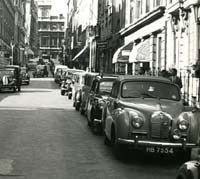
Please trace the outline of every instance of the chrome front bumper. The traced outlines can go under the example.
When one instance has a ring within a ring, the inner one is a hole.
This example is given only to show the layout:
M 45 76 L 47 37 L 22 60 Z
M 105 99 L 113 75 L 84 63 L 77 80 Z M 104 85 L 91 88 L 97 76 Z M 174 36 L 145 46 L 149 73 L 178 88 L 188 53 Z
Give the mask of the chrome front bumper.
M 191 148 L 198 147 L 197 144 L 191 143 L 186 143 L 185 141 L 181 142 L 173 143 L 168 142 L 164 142 L 148 141 L 143 140 L 141 141 L 142 140 L 126 139 L 118 138 L 117 141 L 117 143 L 122 144 L 134 145 L 138 146 L 151 147 L 165 147 L 182 148 Z

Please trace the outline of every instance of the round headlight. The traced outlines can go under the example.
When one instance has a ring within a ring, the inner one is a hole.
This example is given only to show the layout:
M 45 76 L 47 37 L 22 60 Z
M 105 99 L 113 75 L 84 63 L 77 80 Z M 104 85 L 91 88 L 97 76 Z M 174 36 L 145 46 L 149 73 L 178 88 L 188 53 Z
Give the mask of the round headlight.
M 143 117 L 140 116 L 136 113 L 131 113 L 129 114 L 131 119 L 131 123 L 134 128 L 138 129 L 142 127 L 144 123 L 144 121 Z
M 178 121 L 177 126 L 179 130 L 184 131 L 188 129 L 189 127 L 189 123 L 186 119 L 182 119 Z

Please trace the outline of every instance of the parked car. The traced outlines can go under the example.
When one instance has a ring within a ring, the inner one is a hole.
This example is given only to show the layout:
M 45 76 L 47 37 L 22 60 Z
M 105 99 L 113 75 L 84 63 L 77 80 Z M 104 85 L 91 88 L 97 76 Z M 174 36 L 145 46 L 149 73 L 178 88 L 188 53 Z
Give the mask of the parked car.
M 63 70 L 60 77 L 60 81 L 58 82 L 61 86 L 61 83 L 67 79 L 68 78 L 72 79 L 72 75 L 77 72 L 85 72 L 83 70 L 77 69 L 72 69 L 68 68 L 68 69 Z
M 61 76 L 64 70 L 65 71 L 69 69 L 67 66 L 63 65 L 56 65 L 54 71 L 54 81 L 57 83 L 61 84 Z
M 74 83 L 73 88 L 73 105 L 77 111 L 80 109 L 80 105 L 82 93 L 82 88 L 84 84 L 85 80 L 85 76 L 86 72 L 77 72 L 73 74 L 72 75 L 72 79 Z
M 199 159 L 197 160 L 188 161 L 181 165 L 181 166 L 178 170 L 176 175 L 176 179 L 199 179 L 200 177 L 200 163 Z
M 32 72 L 34 73 L 32 73 L 34 78 L 48 77 L 48 73 L 47 66 L 45 65 L 40 65 L 42 64 L 38 65 L 37 66 L 35 71 Z
M 27 68 L 25 67 L 21 67 L 21 74 L 22 84 L 25 84 L 29 85 L 30 81 L 30 76 L 28 72 L 27 73 Z
M 21 70 L 19 66 L 15 65 L 9 65 L 5 66 L 1 66 L 0 69 L 0 91 L 2 91 L 2 89 L 6 89 L 13 90 L 15 92 L 16 90 L 21 91 L 21 86 L 22 82 L 21 78 L 20 71 Z
M 62 95 L 67 95 L 68 97 L 68 99 L 72 99 L 72 84 L 73 86 L 72 82 L 73 83 L 71 79 L 72 78 L 66 78 L 63 82 L 62 80 L 61 89 L 61 95 L 64 96 Z
M 102 117 L 103 111 L 103 105 L 110 94 L 114 80 L 118 77 L 117 76 L 111 75 L 105 75 L 101 76 L 96 76 L 96 77 L 93 81 L 91 89 L 90 89 L 87 101 L 87 111 L 86 109 L 88 125 L 92 130 L 94 133 L 101 133 L 102 131 L 102 121 L 103 115 Z
M 124 76 L 117 78 L 113 84 L 111 93 L 103 107 L 106 112 L 104 120 L 104 125 L 105 144 L 111 143 L 117 157 L 122 158 L 127 154 L 126 150 L 128 146 L 133 149 L 140 149 L 150 153 L 154 153 L 180 155 L 186 160 L 190 159 L 191 150 L 199 147 L 199 118 L 200 112 L 192 110 L 192 107 L 184 106 L 180 94 L 180 90 L 178 86 L 167 79 L 159 77 L 141 76 Z
M 98 73 L 89 72 L 85 74 L 85 78 L 83 87 L 82 88 L 80 99 L 80 110 L 81 114 L 85 114 L 87 107 L 87 101 L 91 87 L 93 80 L 93 78 L 94 80 L 96 76 L 100 74 Z

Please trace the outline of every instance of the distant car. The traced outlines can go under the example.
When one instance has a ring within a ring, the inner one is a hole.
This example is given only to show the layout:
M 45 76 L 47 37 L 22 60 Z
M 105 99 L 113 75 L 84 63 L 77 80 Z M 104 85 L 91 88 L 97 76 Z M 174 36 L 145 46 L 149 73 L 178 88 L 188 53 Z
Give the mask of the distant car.
M 21 74 L 22 84 L 26 84 L 29 85 L 30 81 L 30 76 L 28 72 L 27 73 L 27 68 L 25 67 L 21 67 L 21 73 L 20 71 Z
M 61 86 L 62 81 L 65 81 L 66 78 L 68 78 L 72 79 L 72 75 L 77 72 L 84 72 L 84 70 L 78 69 L 72 69 L 68 68 L 70 69 L 63 69 L 61 74 L 60 81 L 58 82 Z
M 63 73 L 63 71 L 65 71 L 69 69 L 67 66 L 63 65 L 56 65 L 54 71 L 54 81 L 59 84 L 61 84 L 61 77 Z
M 21 91 L 21 84 L 22 84 L 20 72 L 20 67 L 16 65 L 8 65 L 6 66 L 1 66 L 0 69 L 0 91 L 4 90 L 2 89 L 13 90 L 15 92 L 16 90 Z
M 105 101 L 109 96 L 111 92 L 113 83 L 117 76 L 113 75 L 104 75 L 102 76 L 96 76 L 96 77 L 93 81 L 92 86 L 89 93 L 87 101 L 87 108 L 86 113 L 88 124 L 88 126 L 90 126 L 92 130 L 95 134 L 100 133 L 102 132 L 103 118 L 102 114 L 103 115 L 104 114 L 103 109 L 103 105 L 105 102 Z
M 112 144 L 114 152 L 118 158 L 122 158 L 126 156 L 127 152 L 127 148 L 143 150 L 149 153 L 155 153 L 179 156 L 184 160 L 188 160 L 191 156 L 191 151 L 196 148 L 198 148 L 200 143 L 199 136 L 200 132 L 199 125 L 200 112 L 194 110 L 190 107 L 184 106 L 182 101 L 179 87 L 167 79 L 159 77 L 143 76 L 122 76 L 117 78 L 113 84 L 111 94 L 103 105 L 106 112 L 104 116 L 104 126 L 105 144 Z
M 74 72 L 76 73 L 72 74 L 72 81 L 74 82 L 73 89 L 73 105 L 78 112 L 80 108 L 80 106 L 82 93 L 82 89 L 84 85 L 85 80 L 85 76 L 86 72 Z
M 48 73 L 47 66 L 45 65 L 37 65 L 36 70 L 32 72 L 34 73 L 32 73 L 34 78 L 48 77 Z
M 71 78 L 68 78 L 64 80 L 61 85 L 61 95 L 64 96 L 62 95 L 67 95 L 68 97 L 68 99 L 72 99 L 72 84 L 73 86 Z
M 84 115 L 85 113 L 86 115 L 87 105 L 87 100 L 89 95 L 90 89 L 91 91 L 91 86 L 93 81 L 99 73 L 97 73 L 89 72 L 85 74 L 84 79 L 84 84 L 81 91 L 80 102 L 80 113 Z
M 36 70 L 37 62 L 29 62 L 27 65 L 28 69 L 31 71 Z

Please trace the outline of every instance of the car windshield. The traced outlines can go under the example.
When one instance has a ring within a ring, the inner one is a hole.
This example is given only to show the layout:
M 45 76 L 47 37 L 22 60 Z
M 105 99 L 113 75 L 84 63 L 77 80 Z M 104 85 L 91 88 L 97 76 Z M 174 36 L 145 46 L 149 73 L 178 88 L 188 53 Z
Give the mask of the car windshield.
M 130 81 L 128 82 L 124 82 L 122 86 L 122 93 L 121 93 L 123 98 L 152 98 L 165 99 L 179 101 L 180 99 L 180 94 L 178 88 L 174 85 L 172 84 L 155 81 Z
M 99 93 L 102 94 L 110 94 L 112 89 L 113 81 L 101 81 L 99 87 Z
M 14 70 L 10 69 L 6 70 L 8 69 L 1 69 L 0 71 L 0 75 L 1 77 L 6 76 L 10 76 L 14 75 Z

